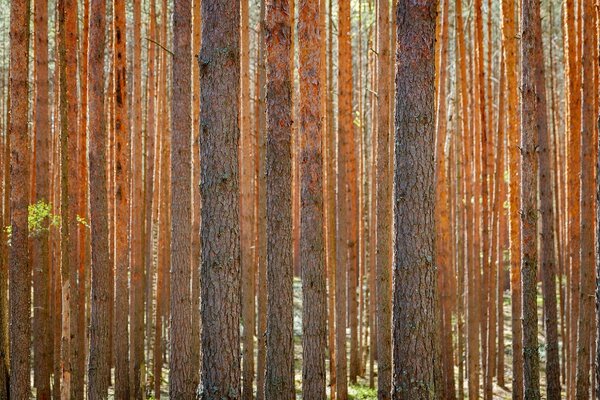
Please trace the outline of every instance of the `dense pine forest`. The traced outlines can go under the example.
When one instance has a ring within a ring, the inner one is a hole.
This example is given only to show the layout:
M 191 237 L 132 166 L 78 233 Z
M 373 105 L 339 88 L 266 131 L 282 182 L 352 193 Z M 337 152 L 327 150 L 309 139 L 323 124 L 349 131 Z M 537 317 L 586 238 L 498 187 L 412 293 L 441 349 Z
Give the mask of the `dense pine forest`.
M 200 399 L 205 400 L 318 400 L 595 399 L 600 397 L 600 303 L 599 64 L 600 4 L 594 0 L 0 0 L 0 400 Z

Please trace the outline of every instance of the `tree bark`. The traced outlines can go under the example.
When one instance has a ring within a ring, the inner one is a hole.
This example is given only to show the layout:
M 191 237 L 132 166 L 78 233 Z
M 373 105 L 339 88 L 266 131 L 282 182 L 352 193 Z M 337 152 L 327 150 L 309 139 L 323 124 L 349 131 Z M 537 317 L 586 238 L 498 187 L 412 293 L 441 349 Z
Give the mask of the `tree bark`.
M 171 149 L 171 191 L 172 195 L 171 210 L 171 277 L 170 343 L 169 396 L 173 399 L 195 399 L 195 389 L 192 377 L 191 348 L 191 291 L 191 249 L 192 195 L 191 188 L 192 158 L 190 141 L 191 135 L 191 83 L 192 17 L 191 0 L 178 0 L 174 2 L 173 21 L 173 39 L 171 121 L 172 144 Z
M 109 262 L 107 208 L 106 127 L 104 109 L 104 71 L 105 31 L 105 0 L 90 0 L 90 17 L 88 65 L 89 101 L 88 113 L 89 123 L 89 160 L 90 182 L 90 213 L 92 257 L 91 262 L 90 327 L 90 346 L 88 363 L 87 398 L 91 400 L 101 400 L 106 398 L 110 378 L 109 341 L 109 317 L 112 306 L 112 290 L 110 277 L 111 269 Z
M 238 115 L 240 66 L 239 61 L 239 0 L 202 0 L 203 25 L 202 30 L 202 45 L 199 60 L 200 73 L 201 109 L 201 193 L 203 198 L 201 237 L 202 244 L 201 293 L 203 301 L 201 305 L 202 341 L 202 392 L 199 398 L 206 400 L 240 396 L 239 320 L 240 316 L 239 221 L 238 192 L 238 148 L 239 136 Z
M 391 172 L 390 153 L 390 96 L 389 89 L 392 84 L 391 79 L 390 56 L 390 17 L 389 2 L 385 0 L 380 0 L 378 6 L 378 42 L 379 46 L 378 65 L 378 77 L 377 150 L 376 171 L 377 179 L 377 193 L 376 197 L 377 209 L 376 223 L 377 227 L 376 238 L 376 270 L 377 284 L 375 296 L 376 304 L 378 387 L 378 399 L 385 400 L 390 399 L 392 378 L 391 341 L 391 269 L 392 253 L 391 248 L 392 230 L 391 209 L 392 211 L 391 192 L 388 178 Z
M 126 17 L 124 0 L 114 0 L 113 18 L 115 83 L 115 102 L 114 106 L 115 124 L 115 207 L 115 255 L 114 259 L 115 277 L 115 329 L 114 333 L 115 375 L 115 396 L 119 398 L 130 398 L 129 363 L 129 293 L 130 251 L 130 173 L 131 169 L 130 156 L 130 134 L 128 114 L 127 84 Z
M 50 170 L 49 155 L 51 150 L 50 139 L 49 111 L 48 46 L 48 1 L 36 1 L 35 6 L 35 79 L 36 83 L 35 116 L 35 203 L 43 202 L 44 206 L 50 206 L 50 182 L 49 178 Z M 34 382 L 37 398 L 41 400 L 49 400 L 51 395 L 50 388 L 51 360 L 51 343 L 49 333 L 50 320 L 49 309 L 50 293 L 49 276 L 49 242 L 50 218 L 43 221 L 43 225 L 39 231 L 34 233 L 32 249 L 34 294 L 33 340 L 34 350 Z
M 28 210 L 30 186 L 29 166 L 30 152 L 30 143 L 27 123 L 28 113 L 28 49 L 30 30 L 30 1 L 11 2 L 10 23 L 10 42 L 9 97 L 8 134 L 11 138 L 10 157 L 10 181 L 14 183 L 10 188 L 10 212 L 11 242 L 8 261 L 9 299 L 9 349 L 10 369 L 9 394 L 11 399 L 25 399 L 30 397 L 30 359 L 31 329 L 29 317 L 31 310 L 31 271 L 28 254 Z
M 507 138 L 509 173 L 509 232 L 510 262 L 511 266 L 510 273 L 512 329 L 513 369 L 512 400 L 523 400 L 523 357 L 522 326 L 520 320 L 522 309 L 521 286 L 519 209 L 519 155 L 518 144 L 519 122 L 518 103 L 519 105 L 517 58 L 517 27 L 516 29 L 514 2 L 510 0 L 502 0 L 502 16 L 503 20 L 502 31 L 504 54 L 504 58 L 506 65 L 506 78 L 508 91 L 507 104 Z
M 538 218 L 537 197 L 537 184 L 539 138 L 547 128 L 546 124 L 544 75 L 541 68 L 543 64 L 539 2 L 530 0 L 522 1 L 521 16 L 523 36 L 521 42 L 521 141 L 520 145 L 521 157 L 520 203 L 521 225 L 521 267 L 523 310 L 522 315 L 523 337 L 524 379 L 524 399 L 540 399 L 539 376 L 539 358 L 537 316 L 537 269 L 538 265 L 537 242 L 537 222 Z
M 436 2 L 432 0 L 417 2 L 402 0 L 398 4 L 396 17 L 397 35 L 396 74 L 396 114 L 394 196 L 395 234 L 393 326 L 393 380 L 392 399 L 435 399 L 441 395 L 441 375 L 440 348 L 437 327 L 437 274 L 434 265 L 434 241 L 435 175 L 434 171 L 435 131 L 434 97 Z
M 267 0 L 266 5 L 265 26 L 266 62 L 266 126 L 267 130 L 266 163 L 267 269 L 267 304 L 265 399 L 290 399 L 294 398 L 293 327 L 293 300 L 292 225 L 292 208 L 291 191 L 292 175 L 291 152 L 291 74 L 290 63 L 291 29 L 289 18 L 288 0 Z
M 595 141 L 594 122 L 596 111 L 594 100 L 596 89 L 594 78 L 594 60 L 596 60 L 594 53 L 595 46 L 592 32 L 596 29 L 594 4 L 589 1 L 583 1 L 578 4 L 583 17 L 580 21 L 583 45 L 581 56 L 582 66 L 582 94 L 581 135 L 581 202 L 580 227 L 581 231 L 580 266 L 580 305 L 578 318 L 577 349 L 576 400 L 590 399 L 590 362 L 592 350 L 591 335 L 592 329 L 595 322 L 593 318 L 594 302 L 595 259 L 596 251 L 594 240 L 594 218 L 595 206 L 594 202 L 595 178 Z
M 322 63 L 325 59 L 322 47 L 327 44 L 322 41 L 321 31 L 324 27 L 321 17 L 325 7 L 320 7 L 319 0 L 301 0 L 299 4 L 298 34 L 300 58 L 299 76 L 300 82 L 300 152 L 299 156 L 301 180 L 300 184 L 301 202 L 300 259 L 302 279 L 303 313 L 303 367 L 302 380 L 303 398 L 314 400 L 326 398 L 326 378 L 325 359 L 327 332 L 326 274 L 324 252 L 323 217 L 323 160 L 322 137 L 324 132 L 322 98 L 325 93 L 322 89 Z

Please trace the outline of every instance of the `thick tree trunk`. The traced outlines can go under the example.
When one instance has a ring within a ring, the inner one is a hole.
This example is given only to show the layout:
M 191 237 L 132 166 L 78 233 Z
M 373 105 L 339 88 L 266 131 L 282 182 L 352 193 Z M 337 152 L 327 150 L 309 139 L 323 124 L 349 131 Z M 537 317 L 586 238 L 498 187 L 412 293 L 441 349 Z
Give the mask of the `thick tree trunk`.
M 324 132 L 322 98 L 325 93 L 322 89 L 322 63 L 325 59 L 322 47 L 326 45 L 322 40 L 321 31 L 324 27 L 321 17 L 325 7 L 320 7 L 319 0 L 300 0 L 299 7 L 298 31 L 300 59 L 299 75 L 300 83 L 300 157 L 300 191 L 301 195 L 300 262 L 302 269 L 303 325 L 303 367 L 302 380 L 303 398 L 310 400 L 326 399 L 326 376 L 325 361 L 327 330 L 326 273 L 325 269 L 323 223 L 323 158 L 322 137 Z
M 396 16 L 397 32 L 396 83 L 395 185 L 394 196 L 395 231 L 393 327 L 393 383 L 392 399 L 435 399 L 441 395 L 441 375 L 440 348 L 437 327 L 437 274 L 434 265 L 434 232 L 435 184 L 434 161 L 435 140 L 434 87 L 435 60 L 434 51 L 436 2 L 432 0 L 415 3 L 405 0 L 400 0 Z
M 27 121 L 28 115 L 28 49 L 30 30 L 30 1 L 11 2 L 10 23 L 10 48 L 9 93 L 10 109 L 8 121 L 8 134 L 11 138 L 10 157 L 10 181 L 14 183 L 10 188 L 10 209 L 11 241 L 8 260 L 9 296 L 9 333 L 10 371 L 9 394 L 11 399 L 25 399 L 30 397 L 30 355 L 31 333 L 30 318 L 23 318 L 31 313 L 31 271 L 28 254 L 28 212 L 30 181 L 29 171 L 30 143 Z
M 49 253 L 49 239 L 50 219 L 45 219 L 39 232 L 34 232 L 32 249 L 34 294 L 33 342 L 34 348 L 34 385 L 36 389 L 37 398 L 41 400 L 49 400 L 51 395 L 50 388 L 51 360 L 51 345 L 49 328 L 50 324 L 49 305 L 50 296 Z M 49 112 L 48 47 L 48 6 L 47 1 L 35 1 L 35 71 L 36 75 L 35 126 L 35 203 L 43 202 L 44 206 L 50 207 L 50 171 L 49 156 L 51 151 L 50 138 Z
M 89 105 L 88 109 L 89 127 L 90 214 L 92 255 L 91 260 L 90 328 L 89 329 L 90 343 L 87 384 L 87 398 L 91 400 L 101 400 L 106 398 L 110 377 L 109 344 L 109 317 L 112 306 L 112 291 L 110 276 L 111 269 L 109 263 L 107 205 L 106 137 L 104 105 L 105 0 L 91 0 L 90 9 L 89 48 L 88 61 Z
M 199 58 L 201 102 L 201 161 L 202 165 L 201 188 L 203 202 L 201 236 L 202 246 L 201 293 L 204 300 L 201 304 L 202 344 L 202 391 L 200 398 L 206 400 L 240 396 L 240 377 L 239 326 L 240 312 L 239 225 L 238 188 L 238 148 L 239 136 L 238 115 L 240 66 L 239 61 L 239 0 L 202 1 L 203 24 L 202 29 L 202 46 Z
M 289 18 L 288 0 L 266 0 L 265 29 L 266 59 L 266 126 L 267 130 L 266 153 L 267 259 L 267 307 L 265 399 L 290 399 L 294 398 L 293 327 L 293 304 L 292 221 L 292 208 L 291 191 L 292 175 L 291 152 L 291 83 L 290 60 L 291 30 Z
M 172 144 L 171 149 L 171 191 L 172 195 L 171 210 L 172 217 L 171 224 L 170 284 L 171 288 L 170 313 L 170 343 L 169 396 L 173 399 L 195 399 L 195 389 L 192 377 L 191 348 L 191 287 L 191 251 L 192 195 L 191 188 L 192 158 L 190 141 L 191 135 L 191 83 L 192 17 L 191 0 L 176 0 L 174 4 L 173 19 L 173 38 L 171 123 Z

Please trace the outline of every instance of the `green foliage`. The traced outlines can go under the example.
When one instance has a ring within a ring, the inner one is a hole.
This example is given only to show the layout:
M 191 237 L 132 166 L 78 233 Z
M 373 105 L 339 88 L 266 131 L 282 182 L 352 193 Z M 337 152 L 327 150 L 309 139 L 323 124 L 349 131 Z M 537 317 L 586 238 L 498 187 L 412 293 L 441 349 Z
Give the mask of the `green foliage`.
M 80 216 L 81 215 L 77 215 L 76 218 L 77 222 L 82 225 L 88 228 L 89 230 L 90 226 L 88 222 L 87 222 L 85 218 Z
M 3 230 L 6 235 L 6 242 L 9 247 L 11 246 L 12 230 L 12 225 L 6 225 Z
M 355 384 L 357 385 L 350 385 L 348 389 L 348 394 L 349 399 L 358 400 L 364 400 L 377 399 L 377 392 L 376 388 L 372 388 L 366 385 Z
M 51 204 L 47 203 L 43 200 L 40 200 L 36 203 L 28 205 L 28 220 L 29 236 L 36 236 L 48 231 L 51 226 L 58 226 L 60 223 L 60 216 L 52 213 L 52 208 Z

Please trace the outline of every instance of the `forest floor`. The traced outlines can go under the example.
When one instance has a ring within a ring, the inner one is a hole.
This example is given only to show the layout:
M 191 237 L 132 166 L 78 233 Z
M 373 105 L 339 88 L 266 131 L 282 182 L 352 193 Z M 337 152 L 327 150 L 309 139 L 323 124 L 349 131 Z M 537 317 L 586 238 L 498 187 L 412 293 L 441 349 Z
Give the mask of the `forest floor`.
M 494 399 L 511 399 L 512 373 L 512 349 L 510 345 L 512 337 L 510 310 L 510 292 L 504 291 L 504 306 L 505 370 L 505 383 L 505 388 L 498 386 L 494 380 Z M 302 399 L 301 387 L 302 383 L 302 338 L 301 334 L 302 322 L 301 280 L 295 277 L 294 284 L 294 331 L 296 396 L 298 400 Z M 349 399 L 357 400 L 377 399 L 377 367 L 374 368 L 374 387 L 369 386 L 370 369 L 368 363 L 368 352 L 365 350 L 365 365 L 362 376 L 359 376 L 355 384 L 350 384 L 348 389 Z M 541 391 L 542 398 L 546 398 L 545 371 L 546 354 L 545 349 L 545 337 L 542 322 L 542 301 L 541 294 L 538 294 L 538 302 L 539 340 L 540 345 Z M 163 379 L 162 383 L 160 399 L 169 399 L 168 392 L 168 363 L 165 362 L 162 375 Z M 114 399 L 113 386 L 109 391 L 109 398 Z M 328 374 L 327 381 L 329 381 L 329 365 L 328 360 L 326 368 Z M 458 369 L 455 365 L 455 378 L 458 379 Z M 465 393 L 467 390 L 467 382 L 465 379 L 464 384 Z M 481 397 L 483 397 L 483 388 L 481 388 Z M 537 293 L 542 293 L 539 287 Z M 564 386 L 562 394 L 564 399 Z M 327 390 L 329 396 L 329 386 Z M 33 394 L 35 397 L 35 388 Z

